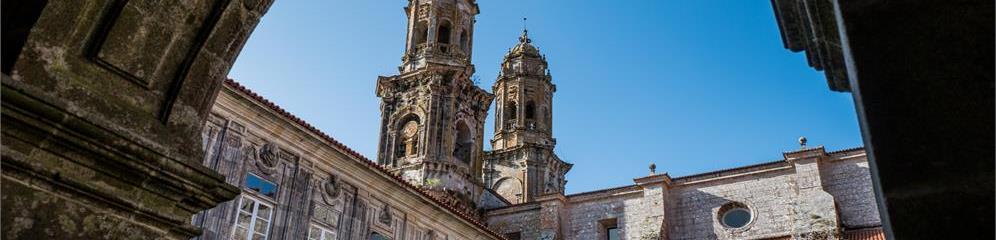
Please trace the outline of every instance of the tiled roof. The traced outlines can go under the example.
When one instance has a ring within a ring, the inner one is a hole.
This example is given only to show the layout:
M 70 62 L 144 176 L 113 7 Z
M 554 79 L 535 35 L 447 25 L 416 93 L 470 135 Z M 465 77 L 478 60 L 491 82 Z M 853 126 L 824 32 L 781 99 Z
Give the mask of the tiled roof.
M 380 172 L 392 179 L 397 183 L 416 192 L 455 215 L 471 223 L 485 232 L 499 239 L 506 239 L 505 237 L 489 228 L 477 219 L 463 212 L 456 209 L 451 205 L 433 196 L 423 189 L 403 180 L 400 176 L 391 173 L 386 169 L 360 154 L 301 119 L 283 109 L 279 106 L 252 91 L 234 80 L 229 78 L 225 80 L 225 85 L 230 87 L 248 96 L 297 124 L 322 138 L 336 148 L 359 160 L 370 168 Z
M 881 227 L 874 227 L 872 228 L 867 228 L 852 230 L 845 230 L 843 235 L 843 239 L 848 240 L 886 240 L 885 236 L 884 231 Z
M 849 152 L 855 151 L 859 151 L 864 150 L 864 147 L 852 147 L 854 148 L 849 148 L 838 150 L 832 151 L 827 153 L 832 155 L 834 155 L 833 154 Z

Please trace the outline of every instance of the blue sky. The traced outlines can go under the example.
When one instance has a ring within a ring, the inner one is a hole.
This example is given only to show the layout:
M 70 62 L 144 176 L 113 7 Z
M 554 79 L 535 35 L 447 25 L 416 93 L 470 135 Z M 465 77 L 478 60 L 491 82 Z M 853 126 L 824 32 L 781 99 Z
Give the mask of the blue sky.
M 558 156 L 575 165 L 568 175 L 567 192 L 573 193 L 631 184 L 633 178 L 647 176 L 649 163 L 656 163 L 659 171 L 675 177 L 781 159 L 781 152 L 798 149 L 797 138 L 806 135 L 811 145 L 825 145 L 830 151 L 862 145 L 851 94 L 830 91 L 822 74 L 807 66 L 804 54 L 784 50 L 769 1 L 664 0 L 628 1 L 479 0 L 481 14 L 477 16 L 473 59 L 482 88 L 490 91 L 502 57 L 516 42 L 522 28 L 522 17 L 527 17 L 531 39 L 547 57 L 557 90 L 554 98 L 553 117 Z M 396 74 L 404 46 L 406 21 L 403 9 L 407 0 L 350 1 L 332 0 L 278 0 L 263 18 L 232 69 L 230 76 L 368 157 L 375 158 L 380 119 L 379 101 L 374 92 L 376 76 Z M 484 135 L 491 136 L 493 120 L 489 117 Z

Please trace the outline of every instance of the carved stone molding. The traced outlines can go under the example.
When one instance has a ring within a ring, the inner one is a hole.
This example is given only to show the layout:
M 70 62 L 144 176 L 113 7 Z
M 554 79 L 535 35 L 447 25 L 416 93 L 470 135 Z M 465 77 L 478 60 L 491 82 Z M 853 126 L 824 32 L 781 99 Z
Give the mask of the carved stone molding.
M 258 153 L 259 156 L 256 160 L 255 165 L 261 172 L 267 175 L 271 175 L 275 172 L 277 164 L 279 160 L 278 154 L 279 148 L 275 144 L 271 143 L 265 143 Z
M 393 218 L 390 206 L 389 207 L 386 203 L 382 208 L 381 213 L 378 218 L 378 221 L 383 224 L 386 225 L 390 226 L 392 222 Z
M 328 179 L 322 183 L 320 190 L 322 194 L 322 197 L 325 203 L 331 205 L 336 205 L 338 197 L 339 197 L 342 190 L 342 185 L 338 177 L 334 175 L 330 175 Z

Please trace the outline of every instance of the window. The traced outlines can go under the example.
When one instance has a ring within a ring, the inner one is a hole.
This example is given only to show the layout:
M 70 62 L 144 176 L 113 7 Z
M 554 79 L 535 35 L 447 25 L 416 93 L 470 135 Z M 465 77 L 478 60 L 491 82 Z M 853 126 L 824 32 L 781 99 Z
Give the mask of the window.
M 452 27 L 449 21 L 443 21 L 439 26 L 436 34 L 437 36 L 437 40 L 436 38 L 437 43 L 446 44 L 450 43 L 451 34 L 450 32 Z
M 509 240 L 521 240 L 521 232 L 514 232 L 512 233 L 507 233 L 505 234 L 505 238 Z
M 750 211 L 744 208 L 736 208 L 726 211 L 722 216 L 722 223 L 726 226 L 732 228 L 740 228 L 745 226 L 749 223 L 751 219 L 751 215 Z
M 718 220 L 724 227 L 736 229 L 748 227 L 753 220 L 752 212 L 745 204 L 737 202 L 731 202 L 722 206 L 717 213 Z
M 471 161 L 472 154 L 473 140 L 470 135 L 470 131 L 468 126 L 462 122 L 458 122 L 456 130 L 457 130 L 457 134 L 455 140 L 454 147 L 453 156 L 463 162 L 469 164 Z
M 604 219 L 599 221 L 599 225 L 601 226 L 601 230 L 600 234 L 602 239 L 613 240 L 617 240 L 621 239 L 618 226 L 618 220 L 615 218 L 608 219 Z
M 390 239 L 376 232 L 372 232 L 370 236 L 370 240 L 390 240 Z
M 516 118 L 517 110 L 516 103 L 514 102 L 509 102 L 507 107 L 506 108 L 505 112 L 506 120 L 514 121 Z
M 247 188 L 260 194 L 267 197 L 274 198 L 277 190 L 277 186 L 273 183 L 263 179 L 253 174 L 247 174 L 245 185 Z
M 425 26 L 428 25 L 424 22 L 419 22 L 417 26 L 416 25 L 415 34 L 416 34 L 415 39 L 415 43 L 417 44 L 421 44 L 426 42 L 428 33 L 428 28 Z
M 312 225 L 309 232 L 308 239 L 311 240 L 335 240 L 336 238 L 336 233 L 333 231 L 328 230 L 324 228 L 320 227 L 316 225 Z
M 525 114 L 527 119 L 534 119 L 535 115 L 535 105 L 532 101 L 528 101 L 526 107 L 525 111 L 526 110 Z
M 619 235 L 619 231 L 618 227 L 611 227 L 606 229 L 606 239 L 609 240 L 618 240 L 620 239 Z
M 268 236 L 269 225 L 272 215 L 272 206 L 261 201 L 248 196 L 242 196 L 239 202 L 239 207 L 232 239 L 239 240 L 265 240 Z

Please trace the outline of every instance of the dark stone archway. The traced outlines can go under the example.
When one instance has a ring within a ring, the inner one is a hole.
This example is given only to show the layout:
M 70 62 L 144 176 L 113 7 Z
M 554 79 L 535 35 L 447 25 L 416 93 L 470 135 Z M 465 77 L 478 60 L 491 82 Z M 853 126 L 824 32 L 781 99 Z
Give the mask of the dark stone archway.
M 2 239 L 188 239 L 200 235 L 200 230 L 190 223 L 192 215 L 236 196 L 240 190 L 226 183 L 220 175 L 201 165 L 204 155 L 200 135 L 202 126 L 224 79 L 246 40 L 271 4 L 272 0 L 198 0 L 179 5 L 169 1 L 3 1 L 2 146 Z

